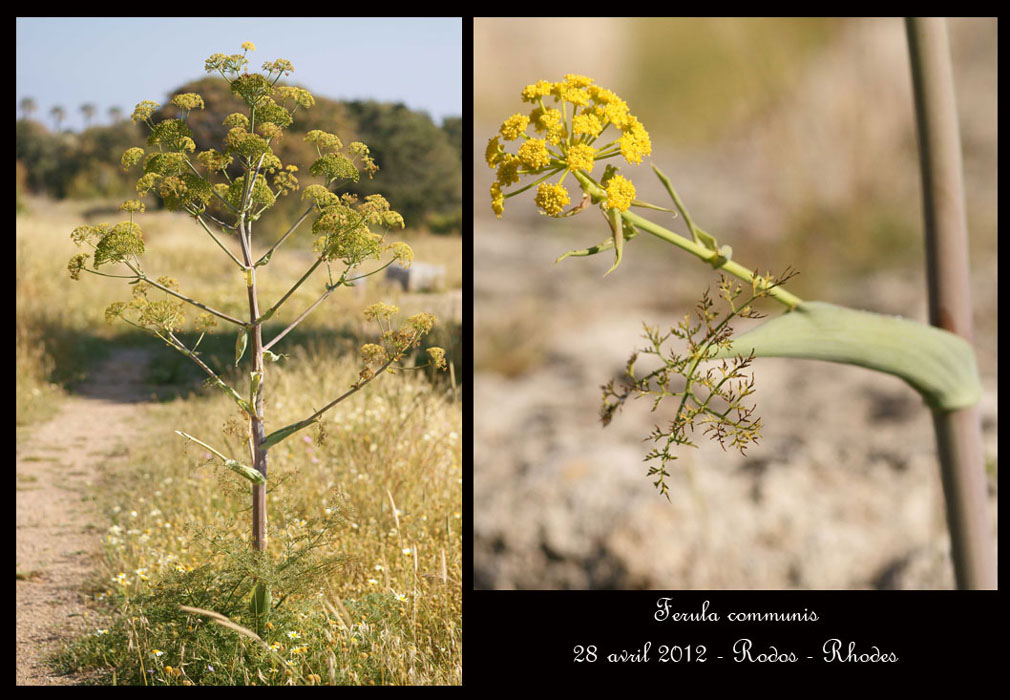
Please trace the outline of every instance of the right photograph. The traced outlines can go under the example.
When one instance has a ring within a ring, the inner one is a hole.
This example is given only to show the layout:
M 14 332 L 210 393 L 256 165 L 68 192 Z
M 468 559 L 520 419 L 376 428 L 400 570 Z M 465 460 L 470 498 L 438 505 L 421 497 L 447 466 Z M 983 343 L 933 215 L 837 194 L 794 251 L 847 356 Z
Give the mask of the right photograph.
M 716 590 L 996 589 L 998 489 L 997 334 L 998 233 L 997 20 L 925 18 L 479 18 L 474 20 L 474 333 L 475 375 L 473 561 L 476 589 L 645 589 Z

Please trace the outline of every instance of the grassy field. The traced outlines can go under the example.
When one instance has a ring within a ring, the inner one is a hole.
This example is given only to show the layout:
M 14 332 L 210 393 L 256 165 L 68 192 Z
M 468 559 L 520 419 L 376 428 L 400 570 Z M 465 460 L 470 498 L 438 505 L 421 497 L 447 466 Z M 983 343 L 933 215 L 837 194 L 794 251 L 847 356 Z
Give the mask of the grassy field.
M 144 405 L 146 431 L 130 439 L 128 468 L 100 465 L 103 482 L 94 495 L 103 514 L 103 559 L 87 593 L 95 609 L 113 615 L 109 627 L 95 630 L 60 654 L 60 667 L 98 672 L 102 682 L 126 685 L 451 684 L 461 683 L 462 450 L 461 391 L 445 374 L 422 369 L 383 376 L 325 415 L 322 422 L 270 451 L 268 561 L 250 556 L 249 485 L 174 434 L 175 429 L 205 437 L 242 455 L 245 425 L 234 404 L 220 392 L 201 386 L 202 373 L 160 342 L 103 320 L 109 303 L 128 300 L 131 290 L 121 281 L 84 276 L 75 283 L 67 275 L 66 262 L 76 252 L 68 234 L 81 223 L 119 222 L 118 213 L 88 212 L 95 204 L 29 200 L 17 217 L 17 421 L 20 440 L 32 425 L 53 416 L 62 397 L 108 353 L 119 345 L 149 346 L 153 362 L 149 378 L 159 400 Z M 273 349 L 288 356 L 268 369 L 265 408 L 268 431 L 304 417 L 354 383 L 360 368 L 355 349 L 378 333 L 361 320 L 361 308 L 380 300 L 400 306 L 402 318 L 422 310 L 435 312 L 440 321 L 427 343 L 444 347 L 460 376 L 460 320 L 443 317 L 444 300 L 461 281 L 461 240 L 404 231 L 416 259 L 446 265 L 448 289 L 441 293 L 404 295 L 375 276 L 364 286 L 332 295 L 312 317 Z M 181 292 L 235 315 L 245 315 L 241 273 L 187 217 L 156 211 L 141 215 L 147 273 L 177 277 Z M 262 298 L 272 304 L 307 267 L 308 253 L 294 246 L 280 251 L 258 277 Z M 200 344 L 204 359 L 236 386 L 245 386 L 247 367 L 233 368 L 235 335 L 222 331 Z M 283 328 L 319 296 L 326 272 L 318 271 L 276 316 L 276 330 Z M 272 583 L 274 611 L 259 627 L 248 609 L 252 574 Z M 181 613 L 179 605 L 211 610 L 260 635 L 262 642 L 204 615 Z

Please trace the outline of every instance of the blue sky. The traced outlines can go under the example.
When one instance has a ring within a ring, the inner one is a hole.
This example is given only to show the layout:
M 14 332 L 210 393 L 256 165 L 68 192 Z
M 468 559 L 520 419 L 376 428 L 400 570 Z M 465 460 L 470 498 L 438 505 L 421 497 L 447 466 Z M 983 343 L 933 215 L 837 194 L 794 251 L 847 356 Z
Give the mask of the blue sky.
M 185 82 L 208 75 L 203 68 L 205 59 L 213 53 L 241 53 L 241 42 L 253 41 L 257 50 L 249 54 L 251 69 L 259 70 L 262 63 L 284 57 L 293 64 L 296 71 L 285 79 L 317 95 L 339 100 L 372 99 L 406 104 L 409 108 L 427 112 L 438 125 L 446 116 L 462 116 L 462 18 L 161 18 L 42 17 L 16 19 L 16 119 L 21 116 L 19 105 L 23 97 L 33 97 L 38 107 L 33 118 L 54 126 L 48 111 L 59 104 L 68 114 L 61 127 L 79 130 L 85 122 L 79 106 L 89 101 L 97 106 L 93 124 L 108 123 L 108 107 L 119 106 L 127 118 L 136 104 L 144 99 L 164 103 L 167 93 Z

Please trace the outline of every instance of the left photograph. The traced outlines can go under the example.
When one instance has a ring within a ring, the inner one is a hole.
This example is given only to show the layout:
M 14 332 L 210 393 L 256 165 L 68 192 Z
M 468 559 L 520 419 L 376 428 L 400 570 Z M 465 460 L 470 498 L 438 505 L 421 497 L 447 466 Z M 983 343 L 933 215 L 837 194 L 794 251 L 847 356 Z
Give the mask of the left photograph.
M 466 355 L 463 339 L 462 148 L 462 19 L 18 18 L 16 126 L 17 685 L 461 685 L 462 679 L 463 458 Z M 394 47 L 376 55 L 374 41 Z

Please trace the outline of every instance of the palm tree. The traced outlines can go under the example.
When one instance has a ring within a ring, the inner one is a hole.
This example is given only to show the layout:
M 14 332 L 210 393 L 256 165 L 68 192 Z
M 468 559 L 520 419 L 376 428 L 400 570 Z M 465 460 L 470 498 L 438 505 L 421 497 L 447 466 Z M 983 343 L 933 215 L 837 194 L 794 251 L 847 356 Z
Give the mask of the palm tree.
M 55 130 L 58 132 L 60 129 L 60 125 L 62 121 L 65 117 L 66 113 L 63 107 L 57 105 L 50 110 L 50 114 L 54 121 L 55 125 Z
M 108 109 L 108 113 L 111 121 L 114 125 L 122 119 L 123 109 L 117 106 L 113 106 Z
M 95 105 L 92 103 L 86 103 L 82 105 L 81 104 L 80 109 L 84 116 L 85 120 L 85 128 L 88 128 L 90 126 L 90 122 L 94 115 L 95 111 Z
M 24 97 L 20 103 L 20 108 L 23 114 L 23 119 L 29 119 L 35 111 L 37 107 L 35 100 L 30 97 Z

